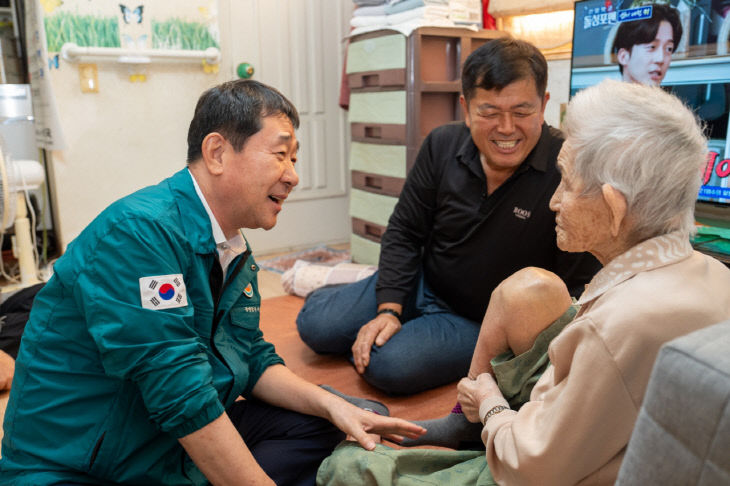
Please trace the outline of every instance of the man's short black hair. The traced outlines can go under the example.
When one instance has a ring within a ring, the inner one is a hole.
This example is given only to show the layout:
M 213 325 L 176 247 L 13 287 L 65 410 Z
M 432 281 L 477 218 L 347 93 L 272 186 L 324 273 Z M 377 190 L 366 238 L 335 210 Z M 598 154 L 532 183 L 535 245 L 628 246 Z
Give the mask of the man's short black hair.
M 612 53 L 618 53 L 619 49 L 624 49 L 631 53 L 634 45 L 641 44 L 647 44 L 653 42 L 656 37 L 661 22 L 666 21 L 671 25 L 673 36 L 673 40 L 675 47 L 679 44 L 683 31 L 678 12 L 676 9 L 668 5 L 660 4 L 652 4 L 652 16 L 646 19 L 624 22 L 619 25 L 612 48 Z M 623 75 L 623 65 L 619 64 L 620 71 Z
M 472 52 L 465 61 L 462 72 L 462 91 L 467 103 L 472 98 L 477 88 L 488 90 L 499 90 L 516 81 L 526 79 L 534 80 L 538 95 L 542 98 L 545 94 L 547 83 L 547 64 L 544 57 L 537 47 L 527 42 L 509 37 L 501 37 L 489 41 Z
M 203 157 L 201 150 L 203 139 L 210 133 L 217 132 L 224 136 L 236 151 L 240 151 L 249 137 L 258 132 L 262 127 L 262 118 L 274 115 L 283 115 L 289 118 L 295 128 L 299 128 L 299 115 L 293 104 L 276 89 L 254 80 L 244 80 L 240 79 L 221 84 L 204 92 L 198 100 L 193 118 L 190 124 L 187 140 L 188 144 L 187 162 L 191 163 Z

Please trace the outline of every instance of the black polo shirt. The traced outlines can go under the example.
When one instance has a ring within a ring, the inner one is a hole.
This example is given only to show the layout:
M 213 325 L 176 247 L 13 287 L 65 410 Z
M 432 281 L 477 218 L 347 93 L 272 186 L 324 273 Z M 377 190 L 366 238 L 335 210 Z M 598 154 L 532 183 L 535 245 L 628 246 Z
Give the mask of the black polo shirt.
M 561 179 L 555 163 L 564 139 L 560 132 L 544 123 L 538 143 L 514 174 L 490 195 L 486 195 L 486 179 L 477 149 L 465 124 L 461 122 L 442 126 L 432 131 L 424 141 L 383 236 L 376 293 L 378 303 L 389 302 L 404 303 L 416 285 L 421 269 L 431 289 L 457 313 L 481 323 L 492 291 L 501 281 L 521 268 L 534 265 L 554 272 L 565 281 L 573 296 L 578 296 L 601 265 L 589 253 L 569 254 L 558 249 L 556 244 L 555 215 L 549 208 L 549 201 Z

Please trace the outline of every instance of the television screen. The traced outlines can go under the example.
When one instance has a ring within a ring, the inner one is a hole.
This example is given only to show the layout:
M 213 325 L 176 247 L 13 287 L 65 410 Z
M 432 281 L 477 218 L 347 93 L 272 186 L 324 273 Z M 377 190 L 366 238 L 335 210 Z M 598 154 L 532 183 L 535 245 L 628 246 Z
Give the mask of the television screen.
M 730 130 L 728 121 L 730 109 L 730 54 L 728 50 L 728 33 L 730 29 L 730 0 L 676 0 L 651 4 L 646 2 L 626 0 L 584 0 L 575 2 L 575 11 L 570 94 L 608 78 L 660 85 L 685 101 L 706 124 L 709 141 L 709 151 L 698 201 L 724 206 L 727 214 L 724 219 L 730 219 Z

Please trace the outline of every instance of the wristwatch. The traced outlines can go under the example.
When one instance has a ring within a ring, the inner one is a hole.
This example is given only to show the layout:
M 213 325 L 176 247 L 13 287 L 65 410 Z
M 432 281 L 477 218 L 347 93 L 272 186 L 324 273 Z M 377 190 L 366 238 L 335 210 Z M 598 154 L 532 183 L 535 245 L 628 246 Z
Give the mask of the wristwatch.
M 394 316 L 399 320 L 401 319 L 401 314 L 397 311 L 393 309 L 389 308 L 384 308 L 377 311 L 376 315 L 386 314 L 390 314 Z
M 483 419 L 483 421 L 486 425 L 487 420 L 494 415 L 495 415 L 505 410 L 509 409 L 509 407 L 504 405 L 497 405 L 489 410 L 485 415 Z

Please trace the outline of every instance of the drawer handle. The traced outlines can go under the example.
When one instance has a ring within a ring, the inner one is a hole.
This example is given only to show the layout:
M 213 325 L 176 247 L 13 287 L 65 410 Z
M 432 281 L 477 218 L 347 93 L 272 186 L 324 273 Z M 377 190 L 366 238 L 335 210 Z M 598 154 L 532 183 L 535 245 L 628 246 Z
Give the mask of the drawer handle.
M 374 138 L 379 139 L 383 136 L 382 135 L 381 127 L 373 126 L 366 126 L 364 130 L 365 134 L 365 137 L 370 138 Z
M 362 86 L 367 87 L 374 87 L 379 86 L 379 83 L 380 75 L 376 73 L 376 74 L 363 75 L 362 78 Z
M 368 224 L 365 224 L 364 230 L 366 235 L 375 237 L 379 239 L 381 238 L 383 233 L 382 229 L 376 226 Z
M 383 189 L 382 178 L 379 177 L 367 176 L 365 178 L 365 186 L 370 188 L 377 189 Z

